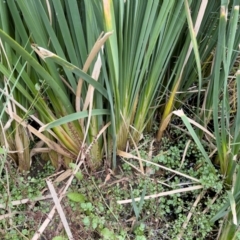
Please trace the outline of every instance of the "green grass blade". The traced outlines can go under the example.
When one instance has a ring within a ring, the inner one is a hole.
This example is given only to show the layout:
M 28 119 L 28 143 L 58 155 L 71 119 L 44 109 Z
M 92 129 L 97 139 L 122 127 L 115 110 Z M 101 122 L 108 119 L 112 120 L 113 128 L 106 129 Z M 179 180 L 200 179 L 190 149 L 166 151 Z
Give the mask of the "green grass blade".
M 215 167 L 214 166 L 209 158 L 208 154 L 206 152 L 203 147 L 203 146 L 200 141 L 197 135 L 191 125 L 188 119 L 182 110 L 177 110 L 179 111 L 174 111 L 173 113 L 181 118 L 188 130 L 190 134 L 194 140 L 199 149 L 204 157 L 205 160 L 214 171 L 215 171 Z
M 69 107 L 64 109 L 67 111 L 67 109 L 71 109 L 69 104 L 69 100 L 66 95 L 65 93 L 54 80 L 52 77 L 32 56 L 15 41 L 11 38 L 4 32 L 0 29 L 0 35 L 2 39 L 3 40 L 7 42 L 12 48 L 18 52 L 18 54 L 22 56 L 22 58 L 26 60 L 36 71 L 42 78 L 46 80 L 46 81 L 51 87 L 54 91 L 56 95 L 57 98 L 61 99 L 64 105 Z
M 224 11 L 221 11 L 219 27 L 218 39 L 218 43 L 216 51 L 214 66 L 214 80 L 215 78 L 213 92 L 214 93 L 213 100 L 213 113 L 214 127 L 216 139 L 217 146 L 219 153 L 218 153 L 220 160 L 220 165 L 223 167 L 224 158 L 223 157 L 222 139 L 220 134 L 218 118 L 219 102 L 219 90 L 220 88 L 219 83 L 220 81 L 218 80 L 222 78 L 221 74 L 220 76 L 221 70 L 221 64 L 223 57 L 225 49 L 224 47 L 225 45 L 225 38 L 226 20 L 226 16 Z M 222 169 L 223 174 L 227 170 Z
M 139 214 L 140 214 L 139 209 L 136 202 L 132 191 L 131 192 L 131 196 L 133 209 L 136 217 L 136 220 L 138 220 Z
M 232 146 L 233 150 L 233 156 L 235 156 L 239 153 L 240 147 L 240 97 L 237 97 L 237 110 L 236 114 L 235 121 L 233 129 L 234 139 L 233 141 L 234 145 Z M 237 93 L 237 96 L 240 96 L 240 69 L 239 69 L 236 74 Z
M 202 77 L 201 62 L 199 53 L 198 48 L 197 40 L 196 38 L 196 34 L 194 29 L 190 12 L 190 7 L 189 9 L 188 1 L 186 0 L 184 0 L 185 9 L 188 23 L 189 29 L 190 34 L 192 43 L 195 56 L 197 67 L 199 80 L 198 89 L 199 90 L 198 97 L 198 101 L 197 105 L 199 108 L 200 100 L 200 96 L 202 85 Z
M 147 182 L 145 182 L 143 190 L 141 196 L 138 209 L 139 213 L 141 213 L 144 201 L 144 196 L 145 198 L 146 192 Z
M 47 130 L 48 130 L 55 127 L 71 122 L 79 119 L 86 118 L 89 116 L 89 111 L 83 111 L 79 112 L 73 113 L 58 119 L 40 128 L 40 131 Z M 110 115 L 110 111 L 105 109 L 93 109 L 91 113 L 91 116 L 104 115 Z
M 90 84 L 107 99 L 108 99 L 108 95 L 106 90 L 102 85 L 87 74 L 74 65 L 65 60 L 53 53 L 47 50 L 47 52 L 45 52 L 46 50 L 36 46 L 33 46 L 36 52 L 37 51 L 41 50 L 43 54 L 42 56 L 46 62 L 51 61 L 52 61 L 66 68 L 67 68 L 80 77 Z

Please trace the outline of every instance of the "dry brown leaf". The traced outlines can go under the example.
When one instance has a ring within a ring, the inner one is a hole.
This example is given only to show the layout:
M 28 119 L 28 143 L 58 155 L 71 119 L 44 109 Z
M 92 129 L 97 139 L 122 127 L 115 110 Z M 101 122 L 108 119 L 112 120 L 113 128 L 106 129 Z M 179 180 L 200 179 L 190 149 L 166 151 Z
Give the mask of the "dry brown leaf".
M 50 148 L 56 152 L 57 152 L 62 155 L 71 158 L 72 160 L 75 156 L 68 151 L 68 150 L 64 148 L 60 145 L 51 140 L 38 131 L 30 125 L 25 123 L 22 118 L 21 118 L 14 113 L 12 115 L 15 120 L 24 127 L 28 129 L 28 130 L 39 138 L 47 144 L 49 148 Z M 8 114 L 7 108 L 6 111 Z
M 105 42 L 109 37 L 112 33 L 113 32 L 108 32 L 103 35 L 103 33 L 101 33 L 101 34 L 96 42 L 93 47 L 84 65 L 83 70 L 85 73 L 88 70 L 93 60 Z M 76 92 L 76 103 L 75 101 L 76 112 L 82 111 L 81 110 L 80 105 L 81 99 L 81 95 L 83 80 L 80 78 L 79 78 L 77 87 Z
M 72 169 L 68 169 L 65 171 L 54 180 L 54 182 L 58 182 L 58 183 L 63 181 L 72 175 L 73 172 Z
M 107 184 L 105 183 L 111 179 L 111 173 L 107 174 L 107 175 L 105 179 L 104 184 Z

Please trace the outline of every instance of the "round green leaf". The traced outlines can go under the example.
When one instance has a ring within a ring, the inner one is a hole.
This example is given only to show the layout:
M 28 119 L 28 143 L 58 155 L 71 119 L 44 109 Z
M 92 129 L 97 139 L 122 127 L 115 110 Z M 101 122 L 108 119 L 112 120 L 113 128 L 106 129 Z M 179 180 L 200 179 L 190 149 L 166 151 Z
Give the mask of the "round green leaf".
M 68 240 L 64 237 L 60 236 L 57 236 L 52 239 L 53 240 Z
M 67 195 L 69 199 L 75 202 L 77 202 L 81 203 L 85 202 L 85 198 L 86 199 L 84 195 L 79 193 L 73 192 L 72 193 L 68 193 Z
M 81 181 L 83 179 L 83 175 L 82 172 L 77 172 L 75 175 L 78 180 Z

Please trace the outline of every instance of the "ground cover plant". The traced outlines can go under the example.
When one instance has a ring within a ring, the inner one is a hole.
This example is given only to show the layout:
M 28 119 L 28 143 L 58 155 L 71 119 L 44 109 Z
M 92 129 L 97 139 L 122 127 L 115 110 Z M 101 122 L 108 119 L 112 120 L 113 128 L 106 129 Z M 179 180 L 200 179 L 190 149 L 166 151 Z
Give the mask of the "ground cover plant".
M 8 230 L 13 230 L 16 237 L 37 239 L 41 236 L 51 240 L 56 235 L 77 239 L 72 232 L 78 228 L 73 223 L 76 217 L 86 237 L 90 233 L 90 238 L 117 239 L 154 239 L 158 237 L 165 239 L 237 239 L 239 218 L 239 148 L 240 144 L 239 83 L 239 45 L 240 41 L 239 20 L 239 1 L 154 1 L 111 0 L 95 1 L 80 0 L 64 1 L 0 1 L 0 34 L 1 62 L 0 67 L 1 159 L 0 172 L 1 176 L 3 235 L 10 237 Z M 45 174 L 52 174 L 44 169 L 39 176 L 39 186 L 32 177 L 37 161 L 46 165 L 49 160 L 57 172 L 45 180 L 49 194 L 44 193 L 30 204 L 30 208 L 39 207 L 37 216 L 39 228 L 28 223 L 21 224 L 22 212 L 31 211 L 22 204 L 17 211 L 11 203 L 19 198 L 30 199 L 38 197 L 32 194 L 32 187 L 42 191 Z M 22 195 L 14 186 L 18 182 L 11 179 L 15 171 L 11 166 L 17 166 L 17 175 Z M 49 207 L 48 219 L 40 211 Z M 60 217 L 50 221 L 54 216 L 56 209 Z M 101 204 L 96 202 L 100 194 Z M 93 197 L 88 188 L 95 192 Z M 47 235 L 43 233 L 48 226 Z M 171 222 L 172 226 L 168 226 L 166 222 Z M 217 234 L 212 231 L 219 229 Z
M 220 177 L 209 176 L 211 170 L 205 166 L 203 158 L 196 145 L 191 142 L 180 171 L 191 177 L 200 179 L 205 189 L 196 190 L 189 193 L 184 192 L 185 188 L 194 184 L 191 180 L 170 172 L 163 172 L 160 168 L 147 164 L 143 167 L 148 167 L 149 176 L 139 176 L 135 170 L 122 159 L 118 172 L 106 181 L 106 171 L 102 170 L 91 175 L 83 170 L 74 179 L 64 200 L 62 206 L 75 239 L 173 239 L 181 234 L 183 239 L 215 239 L 218 231 L 217 226 L 210 222 L 211 219 L 223 205 L 226 197 L 222 192 L 223 183 Z M 17 226 L 7 228 L 9 222 L 5 221 L 1 222 L 4 233 L 5 239 L 17 239 L 32 238 L 39 225 L 52 206 L 52 202 L 46 199 L 26 205 L 19 202 L 19 205 L 12 206 L 12 212 L 17 215 L 12 219 Z M 152 161 L 157 164 L 162 164 L 173 169 L 179 169 L 181 160 L 181 156 L 189 139 L 177 130 L 171 130 L 170 134 L 176 137 L 178 142 L 176 147 L 176 139 L 163 138 L 163 143 L 160 151 L 156 149 Z M 16 199 L 35 198 L 42 194 L 34 190 L 44 188 L 44 177 L 53 173 L 54 169 L 42 161 L 45 171 L 39 171 L 39 176 L 32 177 L 30 172 L 29 177 L 21 177 L 17 191 L 14 181 L 18 179 L 13 177 L 15 169 L 9 169 L 9 178 L 12 198 Z M 67 238 L 60 220 L 57 216 L 43 233 L 43 238 L 52 239 L 58 235 Z M 139 202 L 123 204 L 117 202 L 133 197 L 137 198 L 144 193 L 143 197 L 163 192 L 168 192 L 180 188 L 183 192 L 158 198 L 144 200 L 141 208 Z M 183 226 L 186 221 L 186 217 L 197 198 L 200 198 L 196 209 L 192 209 L 192 216 L 189 221 L 184 232 L 182 232 Z M 141 154 L 142 158 L 148 155 L 150 142 L 144 140 Z M 3 206 L 9 195 L 4 193 Z M 135 161 L 131 160 L 132 165 L 138 166 Z M 7 175 L 5 173 L 2 181 L 6 181 Z M 62 183 L 55 185 L 58 190 Z M 5 192 L 3 187 L 0 192 Z M 21 181 L 27 183 L 21 185 Z M 36 181 L 36 177 L 41 181 Z

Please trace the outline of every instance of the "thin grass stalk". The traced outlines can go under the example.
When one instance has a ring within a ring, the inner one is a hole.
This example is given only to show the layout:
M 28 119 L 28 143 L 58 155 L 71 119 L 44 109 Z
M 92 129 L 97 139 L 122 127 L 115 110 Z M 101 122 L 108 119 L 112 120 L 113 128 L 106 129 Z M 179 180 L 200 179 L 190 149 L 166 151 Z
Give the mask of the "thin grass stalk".
M 105 17 L 105 30 L 109 31 L 113 29 L 115 36 L 110 37 L 109 42 L 106 46 L 107 60 L 109 71 L 111 88 L 114 95 L 115 114 L 117 138 L 117 145 L 119 149 L 124 149 L 129 136 L 130 126 L 133 125 L 132 129 L 136 129 L 136 133 L 133 130 L 134 140 L 139 141 L 139 137 L 146 126 L 148 115 L 148 111 L 152 104 L 158 89 L 164 76 L 170 56 L 173 51 L 177 37 L 184 23 L 183 20 L 177 27 L 178 31 L 174 31 L 174 23 L 169 20 L 173 15 L 175 22 L 180 15 L 182 21 L 182 13 L 181 10 L 182 6 L 182 2 L 165 1 L 160 5 L 155 1 L 142 2 L 134 1 L 120 1 L 116 2 L 110 1 L 103 1 L 103 13 Z M 168 26 L 173 31 L 166 31 Z M 167 39 L 174 44 L 167 44 Z M 176 34 L 176 38 L 171 35 Z M 152 61 L 152 66 L 148 64 Z M 123 19 L 122 14 L 126 15 Z
M 41 47 L 45 47 L 46 51 L 53 49 L 57 54 L 63 58 L 67 58 L 78 67 L 82 68 L 92 47 L 96 40 L 98 33 L 95 17 L 94 15 L 81 15 L 79 11 L 80 5 L 86 7 L 86 11 L 90 14 L 89 10 L 93 11 L 93 4 L 86 0 L 83 5 L 77 1 L 72 1 L 71 3 L 59 1 L 59 2 L 50 1 L 46 3 L 44 2 L 30 0 L 27 4 L 23 1 L 19 2 L 12 2 L 8 5 L 11 10 L 9 15 L 14 19 L 15 27 L 20 34 L 22 29 L 23 35 L 19 34 L 18 38 L 21 43 L 26 41 L 27 32 L 31 32 L 31 41 L 38 43 Z M 59 75 L 64 73 L 67 78 L 71 91 L 75 91 L 78 83 L 74 74 L 69 67 L 57 68 L 55 64 L 51 61 L 39 59 L 40 64 L 28 55 L 27 59 L 23 58 L 30 65 L 31 73 L 34 77 L 31 79 L 36 79 L 35 84 L 39 84 L 39 75 L 45 81 L 48 86 L 44 95 L 48 98 L 51 103 L 51 108 L 44 106 L 44 101 L 37 102 L 36 109 L 41 112 L 41 120 L 46 123 L 53 121 L 66 115 L 71 114 L 75 111 L 69 98 L 68 90 L 64 85 Z M 61 142 L 73 153 L 78 153 L 79 145 L 83 137 L 83 132 L 77 121 L 65 123 L 62 127 L 53 128 Z M 93 136 L 87 138 L 89 142 L 96 135 L 102 125 L 102 116 L 98 115 L 91 125 L 94 128 L 90 130 Z M 87 74 L 85 74 L 96 89 L 100 88 L 100 92 L 104 92 L 106 99 L 108 95 L 103 87 L 103 81 L 95 87 L 93 79 L 89 78 Z M 97 103 L 92 106 L 101 107 L 102 95 L 96 91 L 94 99 Z M 86 91 L 88 86 L 84 80 L 79 102 L 86 97 Z M 36 92 L 35 85 L 28 82 L 27 87 L 30 87 L 32 93 Z M 24 93 L 24 82 L 17 87 Z M 46 72 L 46 67 L 48 70 L 48 77 L 44 76 L 38 71 Z M 23 70 L 24 81 L 29 79 Z M 98 149 L 102 153 L 101 141 L 100 140 Z M 52 86 L 47 79 L 49 76 L 51 78 Z M 27 94 L 28 101 L 33 98 Z M 89 72 L 94 68 L 90 65 Z M 28 44 L 26 49 L 30 49 L 30 44 Z M 80 78 L 85 78 L 81 73 Z M 87 31 L 87 43 L 85 36 Z M 18 17 L 22 14 L 22 18 Z M 81 23 L 86 25 L 84 27 Z M 25 57 L 27 56 L 25 51 Z
M 182 51 L 182 57 L 180 58 L 183 62 L 179 61 L 179 66 L 180 71 L 177 75 L 177 77 L 173 86 L 171 92 L 170 96 L 166 104 L 161 121 L 158 132 L 156 137 L 158 141 L 160 141 L 162 137 L 164 132 L 170 121 L 171 112 L 172 112 L 176 98 L 177 92 L 181 83 L 183 80 L 183 73 L 186 67 L 189 60 L 190 55 L 193 48 L 196 58 L 197 66 L 199 77 L 199 89 L 201 88 L 202 78 L 200 66 L 200 59 L 195 35 L 197 35 L 199 30 L 199 22 L 201 22 L 201 19 L 198 19 L 198 22 L 195 23 L 195 31 L 197 32 L 194 32 L 188 4 L 186 0 L 185 3 L 185 9 L 188 22 L 190 35 L 191 39 L 191 41 L 189 44 L 189 37 L 185 44 L 185 50 L 187 45 L 189 47 L 188 48 L 187 52 Z M 198 95 L 198 104 L 199 106 L 200 93 Z M 203 17 L 201 12 L 199 12 L 200 17 Z
M 239 131 L 239 126 L 240 112 L 239 107 L 240 101 L 238 97 L 237 102 L 238 100 L 238 106 L 236 115 L 234 125 L 231 132 L 233 133 L 233 141 L 231 144 L 231 148 L 232 164 L 229 164 L 228 177 L 231 177 L 232 188 L 231 192 L 233 196 L 233 203 L 229 200 L 229 204 L 228 202 L 225 208 L 224 208 L 216 215 L 223 216 L 225 215 L 224 223 L 223 227 L 221 231 L 221 235 L 220 239 L 222 240 L 227 238 L 225 237 L 231 237 L 231 239 L 237 239 L 238 233 L 239 235 L 239 230 L 238 226 L 240 222 L 240 188 L 239 184 L 240 178 L 239 163 L 237 163 L 237 159 L 239 156 L 240 141 L 239 140 L 240 136 Z M 239 97 L 240 91 L 240 70 L 238 70 L 236 74 L 237 88 L 237 92 Z M 223 211 L 230 205 L 230 210 L 226 212 Z M 233 205 L 234 202 L 234 206 L 232 206 L 231 207 L 231 203 Z M 234 219 L 234 215 L 235 217 L 235 222 Z
M 233 63 L 236 58 L 236 53 L 239 54 L 236 50 L 239 45 L 239 41 L 240 39 L 238 34 L 239 24 L 239 9 L 240 1 L 234 1 L 229 5 L 224 1 L 222 1 L 220 22 L 222 22 L 222 28 L 223 34 L 221 31 L 222 45 L 218 47 L 216 55 L 220 58 L 215 60 L 218 64 L 216 67 L 214 74 L 215 79 L 213 88 L 218 91 L 214 97 L 218 97 L 221 93 L 221 98 L 222 102 L 220 104 L 213 98 L 213 113 L 215 132 L 217 136 L 218 157 L 222 173 L 225 174 L 225 181 L 231 189 L 228 200 L 224 206 L 212 220 L 215 221 L 224 216 L 224 222 L 221 230 L 220 239 L 238 239 L 239 233 L 240 211 L 240 189 L 239 185 L 240 177 L 239 164 L 237 160 L 239 156 L 240 139 L 239 126 L 239 105 L 240 107 L 239 96 L 237 99 L 237 103 L 238 103 L 236 112 L 230 113 L 233 107 L 229 100 L 230 94 L 228 93 L 229 83 L 228 79 L 232 69 Z M 239 79 L 240 81 L 239 72 L 239 65 L 236 74 L 237 96 L 240 94 Z M 231 10 L 229 20 L 227 20 L 228 8 Z M 220 83 L 215 80 L 220 78 Z M 221 115 L 219 119 L 219 111 Z M 219 70 L 220 74 L 216 71 Z
M 159 39 L 157 43 L 157 47 L 155 50 L 155 56 L 152 60 L 152 64 L 149 66 L 148 73 L 146 77 L 143 89 L 140 93 L 141 98 L 139 100 L 138 108 L 136 114 L 134 125 L 137 130 L 141 133 L 147 124 L 141 119 L 146 119 L 148 111 L 143 111 L 140 109 L 149 109 L 152 104 L 154 99 L 157 95 L 157 89 L 162 95 L 160 98 L 161 100 L 165 93 L 166 93 L 166 89 L 163 82 L 166 77 L 166 73 L 169 62 L 175 47 L 177 43 L 176 39 L 178 39 L 184 25 L 185 21 L 185 17 L 182 11 L 182 3 L 178 2 L 175 6 L 172 5 L 165 19 L 161 19 L 159 14 L 159 21 L 160 18 L 163 25 L 161 30 Z M 165 34 L 165 29 L 168 29 L 166 33 Z M 172 20 L 168 22 L 168 18 Z M 155 112 L 156 108 L 153 109 Z M 179 23 L 179 18 L 181 20 Z
M 228 77 L 231 70 L 231 64 L 233 57 L 234 44 L 236 37 L 235 33 L 237 26 L 239 11 L 239 6 L 232 6 L 232 10 L 231 19 L 227 26 L 227 16 L 228 6 L 223 3 L 221 9 L 218 46 L 216 52 L 214 74 L 214 80 L 215 78 L 213 89 L 213 117 L 215 133 L 216 137 L 216 141 L 218 149 L 218 157 L 220 164 L 221 172 L 227 176 L 227 182 L 230 183 L 232 176 L 228 173 L 232 172 L 233 163 L 231 159 L 232 158 L 229 153 L 229 149 L 228 145 L 230 144 L 229 139 L 229 135 L 228 131 L 230 130 L 229 120 L 229 110 L 231 107 L 228 102 L 228 98 L 227 87 Z M 219 105 L 218 95 L 221 94 L 222 90 L 223 96 L 221 105 L 221 109 Z M 219 116 L 219 109 L 221 112 L 221 116 L 220 121 L 218 120 Z M 228 35 L 229 30 L 232 34 Z M 215 80 L 220 78 L 220 81 Z M 221 68 L 223 63 L 223 69 Z
M 23 115 L 20 109 L 16 108 L 15 104 L 12 102 L 10 102 L 9 95 L 13 95 L 13 98 L 18 99 L 18 102 L 25 103 L 24 98 L 16 89 L 16 84 L 20 82 L 20 75 L 16 80 L 15 84 L 11 86 L 10 84 L 10 80 L 3 76 L 5 83 L 3 90 L 1 93 L 1 102 L 3 105 L 2 110 L 0 114 L 0 119 L 2 120 L 3 113 L 5 116 L 5 109 L 8 108 L 10 113 L 10 118 L 12 118 L 12 126 L 4 127 L 4 131 L 1 135 L 6 135 L 7 137 L 5 140 L 1 137 L 0 141 L 3 145 L 7 140 L 9 147 L 10 145 L 9 151 L 10 151 L 9 155 L 18 165 L 20 171 L 28 171 L 30 168 L 30 155 L 29 146 L 30 144 L 29 137 L 26 130 L 22 126 L 17 123 L 13 121 L 12 113 Z M 13 73 L 15 69 L 19 62 L 20 58 L 16 61 L 16 64 L 10 74 L 9 78 L 13 78 L 14 73 Z M 6 94 L 3 98 L 3 93 L 4 91 Z M 10 153 L 14 150 L 15 154 Z M 7 120 L 5 120 L 4 124 L 4 126 Z M 22 73 L 24 67 L 21 70 Z M 30 105 L 25 105 L 28 106 Z
M 238 239 L 239 229 L 238 224 L 239 226 L 240 218 L 240 188 L 238 182 L 240 181 L 240 177 L 239 164 L 238 164 L 235 169 L 233 187 L 231 193 L 229 194 L 233 196 L 233 199 L 229 198 L 225 204 L 219 211 L 211 220 L 213 223 L 217 220 L 223 217 L 224 217 L 224 221 L 223 226 L 221 230 L 220 236 L 220 240 L 230 239 L 234 239 L 232 240 Z M 234 201 L 235 204 L 234 209 L 232 205 Z M 235 214 L 235 218 L 234 220 L 234 216 Z

